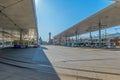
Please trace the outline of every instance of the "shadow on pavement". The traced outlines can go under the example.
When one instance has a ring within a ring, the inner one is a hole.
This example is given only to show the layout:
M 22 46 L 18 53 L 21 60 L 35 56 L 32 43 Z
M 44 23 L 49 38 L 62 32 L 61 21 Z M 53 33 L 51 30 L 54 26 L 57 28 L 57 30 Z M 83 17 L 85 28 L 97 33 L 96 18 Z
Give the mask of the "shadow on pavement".
M 35 48 L 19 49 L 15 49 L 11 48 L 3 49 L 0 50 L 0 63 L 2 63 L 15 67 L 24 68 L 32 70 L 34 70 L 41 73 L 45 73 L 47 75 L 44 75 L 46 79 L 43 80 L 60 80 L 60 77 L 59 79 L 58 75 L 54 69 L 54 68 L 46 55 L 43 50 L 43 49 L 47 50 L 47 48 L 45 47 L 41 47 L 39 48 Z M 39 76 L 41 76 L 40 74 Z M 49 74 L 49 78 L 48 76 Z M 52 67 L 49 67 L 50 66 Z
M 11 66 L 16 67 L 27 69 L 29 69 L 29 70 L 38 72 L 42 74 L 45 74 L 43 75 L 39 75 L 35 77 L 37 77 L 41 76 L 45 78 L 43 79 L 35 79 L 38 80 L 60 80 L 60 77 L 59 77 L 57 72 L 55 70 L 53 66 L 45 53 L 44 50 L 49 50 L 45 47 L 41 47 L 39 48 L 35 48 L 19 49 L 12 49 L 14 48 L 8 49 L 1 49 L 0 52 L 0 63 L 6 64 Z M 65 80 L 65 79 L 68 80 L 71 78 L 73 78 L 73 77 L 77 80 L 81 79 L 84 80 L 103 80 L 101 79 L 95 78 L 84 76 L 72 74 L 66 74 L 61 73 L 59 74 L 65 77 L 64 79 Z M 79 69 L 66 68 L 60 67 L 56 67 L 58 70 L 58 68 L 66 70 L 73 70 L 70 72 L 72 73 L 72 71 L 79 71 L 88 72 L 97 73 L 104 74 L 119 75 L 119 74 L 112 73 L 102 72 L 89 70 Z M 70 78 L 68 79 L 65 78 L 68 77 Z M 100 60 L 102 59 L 98 59 L 96 60 Z M 84 61 L 83 59 L 82 61 Z
M 116 51 L 120 51 L 120 48 L 108 48 L 104 50 Z
M 94 50 L 92 49 L 97 50 L 102 50 L 115 51 L 120 51 L 120 48 L 97 48 L 85 47 L 79 47 L 85 49 L 89 49 Z
M 48 48 L 41 46 L 40 48 L 44 50 L 48 50 Z
M 98 59 L 87 59 L 83 60 L 85 59 L 73 60 L 71 60 L 61 61 L 65 63 L 69 62 L 73 62 L 86 61 L 97 61 L 110 60 L 116 60 L 116 58 L 105 58 L 101 59 L 102 58 Z

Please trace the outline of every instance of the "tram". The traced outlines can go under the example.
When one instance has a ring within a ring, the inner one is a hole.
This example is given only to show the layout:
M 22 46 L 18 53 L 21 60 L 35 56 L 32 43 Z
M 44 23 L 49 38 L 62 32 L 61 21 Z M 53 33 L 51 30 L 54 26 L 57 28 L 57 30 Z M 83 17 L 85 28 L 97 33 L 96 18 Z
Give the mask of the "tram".
M 30 41 L 28 40 L 14 40 L 13 43 L 13 47 L 16 48 L 28 48 L 30 44 Z

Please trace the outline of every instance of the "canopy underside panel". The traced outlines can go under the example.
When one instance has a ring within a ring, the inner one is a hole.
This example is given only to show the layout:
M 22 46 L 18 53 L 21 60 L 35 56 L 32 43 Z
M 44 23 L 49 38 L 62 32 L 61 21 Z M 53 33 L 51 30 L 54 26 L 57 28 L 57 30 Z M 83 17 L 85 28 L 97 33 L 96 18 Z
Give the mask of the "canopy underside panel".
M 34 9 L 34 5 L 33 0 L 0 0 L 0 30 L 4 30 L 13 31 L 15 32 L 16 31 L 20 32 L 22 29 L 23 33 L 29 34 L 29 32 L 32 28 L 35 34 L 34 36 L 38 36 L 37 33 L 37 28 L 35 14 Z

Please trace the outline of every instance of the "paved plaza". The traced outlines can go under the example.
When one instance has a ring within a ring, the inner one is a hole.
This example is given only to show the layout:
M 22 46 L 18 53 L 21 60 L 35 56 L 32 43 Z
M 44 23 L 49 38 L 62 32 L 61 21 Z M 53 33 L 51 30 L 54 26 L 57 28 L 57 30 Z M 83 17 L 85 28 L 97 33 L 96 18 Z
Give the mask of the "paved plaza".
M 41 46 L 40 48 L 36 48 L 20 49 L 11 49 L 13 48 L 1 49 L 0 52 L 0 80 L 120 80 L 120 49 L 102 49 L 84 48 L 67 47 L 59 46 Z

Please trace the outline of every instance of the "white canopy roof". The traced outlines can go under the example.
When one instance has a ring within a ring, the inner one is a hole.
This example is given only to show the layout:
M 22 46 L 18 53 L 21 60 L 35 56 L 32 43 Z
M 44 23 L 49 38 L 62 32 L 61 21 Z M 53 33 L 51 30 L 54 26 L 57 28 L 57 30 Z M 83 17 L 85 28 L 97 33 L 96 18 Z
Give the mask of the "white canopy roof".
M 35 15 L 34 11 L 34 7 L 33 0 L 0 0 L 0 29 L 4 29 L 3 28 L 7 30 L 13 30 L 18 31 L 22 30 L 27 33 L 30 29 L 35 29 L 35 33 L 37 34 L 37 29 Z
M 54 37 L 56 38 L 63 37 L 68 36 L 66 37 L 75 36 L 77 32 L 78 35 L 79 34 L 88 33 L 86 32 L 95 31 L 99 29 L 98 27 L 100 22 L 101 24 L 101 29 L 115 26 L 120 25 L 120 2 L 117 2 L 100 11 L 92 16 L 90 16 L 90 17 L 86 19 L 81 22 L 80 22 L 68 29 Z

